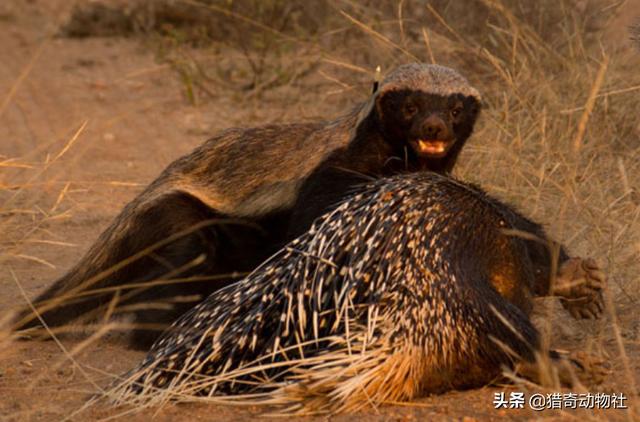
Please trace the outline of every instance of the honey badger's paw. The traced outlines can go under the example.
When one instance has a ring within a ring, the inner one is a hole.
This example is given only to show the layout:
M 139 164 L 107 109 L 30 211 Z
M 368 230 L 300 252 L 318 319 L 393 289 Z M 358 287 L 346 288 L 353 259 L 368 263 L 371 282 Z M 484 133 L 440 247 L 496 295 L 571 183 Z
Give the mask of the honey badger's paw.
M 603 311 L 604 307 L 602 292 L 606 285 L 606 276 L 593 258 L 573 258 L 568 260 L 561 266 L 552 292 L 554 296 L 559 296 L 563 307 L 576 319 L 582 318 L 593 319 L 600 317 Z

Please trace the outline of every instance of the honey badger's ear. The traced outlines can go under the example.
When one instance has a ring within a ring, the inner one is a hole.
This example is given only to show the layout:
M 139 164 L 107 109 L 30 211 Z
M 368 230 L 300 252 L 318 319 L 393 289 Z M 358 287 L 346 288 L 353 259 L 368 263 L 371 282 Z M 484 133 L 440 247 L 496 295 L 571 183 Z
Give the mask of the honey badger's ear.
M 486 107 L 486 103 L 483 99 L 473 96 L 467 96 L 464 100 L 465 107 L 473 107 L 474 110 L 475 108 L 475 113 L 478 114 Z
M 479 113 L 488 106 L 484 99 L 476 99 L 477 114 L 478 113 Z

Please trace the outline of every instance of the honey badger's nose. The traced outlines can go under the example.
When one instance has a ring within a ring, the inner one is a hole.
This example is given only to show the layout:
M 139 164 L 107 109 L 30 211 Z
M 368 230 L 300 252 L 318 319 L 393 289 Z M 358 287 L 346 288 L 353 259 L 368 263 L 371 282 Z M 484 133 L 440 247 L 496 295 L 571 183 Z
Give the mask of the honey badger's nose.
M 443 120 L 439 117 L 435 115 L 430 115 L 424 122 L 422 128 L 423 136 L 427 139 L 443 139 L 447 137 L 447 129 L 445 124 Z

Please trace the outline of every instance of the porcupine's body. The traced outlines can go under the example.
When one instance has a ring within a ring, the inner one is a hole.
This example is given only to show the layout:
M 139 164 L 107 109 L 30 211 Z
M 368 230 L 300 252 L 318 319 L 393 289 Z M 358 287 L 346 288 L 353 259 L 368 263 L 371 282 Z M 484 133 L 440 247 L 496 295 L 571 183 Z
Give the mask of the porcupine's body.
M 115 392 L 122 402 L 152 402 L 158 398 L 249 393 L 255 402 L 289 405 L 291 409 L 316 412 L 352 410 L 365 405 L 407 400 L 425 393 L 484 385 L 500 374 L 501 365 L 511 366 L 518 360 L 533 362 L 539 336 L 528 318 L 533 295 L 549 295 L 548 270 L 552 267 L 542 228 L 476 188 L 432 173 L 424 173 L 377 180 L 318 220 L 308 232 L 293 241 L 244 280 L 216 292 L 176 322 L 152 348 L 146 359 Z M 543 243 L 517 236 L 504 230 L 517 230 L 536 236 Z M 561 262 L 567 259 L 562 251 Z
M 234 280 L 234 274 L 249 272 L 289 240 L 307 229 L 315 217 L 334 206 L 353 185 L 363 181 L 353 176 L 376 177 L 426 169 L 446 173 L 450 171 L 471 132 L 480 108 L 480 95 L 457 71 L 441 66 L 414 63 L 400 67 L 386 77 L 371 98 L 335 120 L 312 123 L 285 124 L 227 130 L 173 163 L 117 216 L 80 261 L 34 301 L 48 326 L 60 326 L 79 318 L 94 318 L 106 309 L 115 309 L 116 314 L 131 312 L 135 317 L 134 345 L 146 349 L 161 331 L 145 330 L 145 325 L 169 325 L 194 304 L 179 302 L 195 296 L 202 298 Z M 40 323 L 27 308 L 21 312 L 14 325 L 15 330 L 36 326 Z M 148 281 L 159 281 L 154 287 L 140 287 Z M 178 284 L 176 279 L 191 279 Z

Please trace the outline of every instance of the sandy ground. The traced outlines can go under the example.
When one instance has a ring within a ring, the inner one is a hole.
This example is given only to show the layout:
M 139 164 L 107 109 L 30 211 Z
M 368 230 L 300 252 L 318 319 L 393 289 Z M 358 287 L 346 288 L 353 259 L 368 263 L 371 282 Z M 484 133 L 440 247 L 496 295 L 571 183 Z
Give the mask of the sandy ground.
M 151 53 L 137 41 L 118 38 L 75 40 L 50 36 L 69 9 L 66 1 L 9 2 L 0 6 L 0 162 L 12 158 L 9 166 L 5 161 L 0 169 L 3 174 L 0 199 L 8 204 L 0 218 L 11 222 L 0 245 L 7 258 L 0 265 L 0 317 L 15 304 L 24 302 L 17 281 L 31 298 L 74 263 L 121 207 L 172 160 L 191 149 L 217 130 L 228 126 L 288 120 L 294 116 L 332 116 L 347 103 L 344 95 L 328 95 L 317 101 L 328 82 L 310 78 L 305 89 L 293 86 L 258 99 L 223 93 L 194 108 L 186 102 L 179 82 L 167 67 L 157 65 Z M 85 401 L 116 374 L 124 372 L 142 358 L 143 353 L 127 350 L 125 340 L 116 336 L 101 340 L 75 355 L 75 365 L 64 357 L 79 344 L 79 340 L 64 340 L 61 346 L 53 342 L 16 342 L 0 352 L 0 420 L 93 420 L 121 416 L 123 420 L 221 420 L 241 420 L 260 417 L 261 410 L 203 405 L 170 405 L 131 416 L 102 403 L 83 409 Z M 499 386 L 464 392 L 454 392 L 420 400 L 413 406 L 390 406 L 360 414 L 335 418 L 346 420 L 365 417 L 372 420 L 428 420 L 437 418 L 466 421 L 531 418 L 566 418 L 626 419 L 623 411 L 581 412 L 564 413 L 551 411 L 537 413 L 530 410 L 495 410 L 492 403 L 495 392 L 519 390 L 523 387 Z M 614 375 L 596 391 L 619 391 L 627 385 L 625 375 L 614 364 Z M 630 321 L 623 334 L 636 336 L 639 328 L 632 311 L 619 317 Z M 577 329 L 581 340 L 600 330 L 583 323 Z M 613 333 L 603 345 L 615 354 Z M 638 358 L 632 365 L 638 380 Z M 639 351 L 637 346 L 627 352 L 634 357 Z

